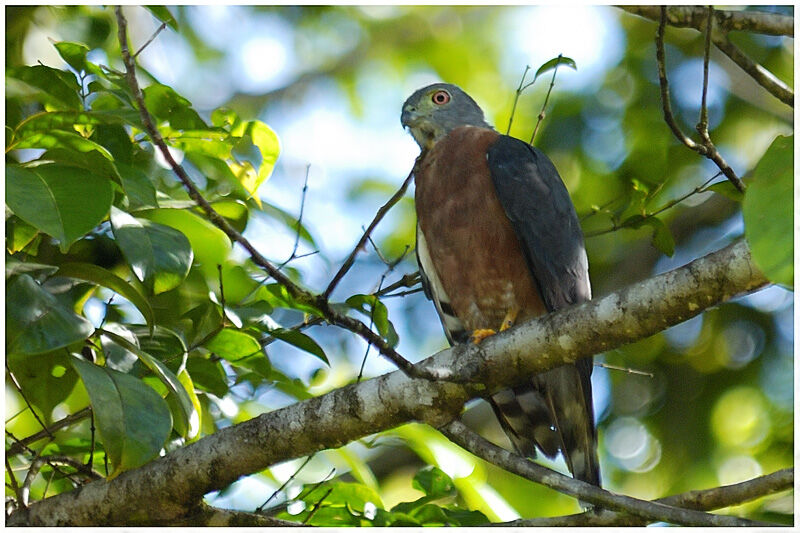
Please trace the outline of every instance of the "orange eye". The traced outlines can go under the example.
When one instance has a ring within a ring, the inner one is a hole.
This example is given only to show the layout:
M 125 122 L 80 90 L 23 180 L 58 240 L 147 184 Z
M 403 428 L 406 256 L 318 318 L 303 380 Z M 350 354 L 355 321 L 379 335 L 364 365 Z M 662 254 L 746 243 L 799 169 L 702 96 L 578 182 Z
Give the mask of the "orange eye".
M 438 105 L 442 105 L 446 104 L 450 101 L 451 97 L 449 93 L 444 90 L 439 90 L 432 95 L 432 101 Z

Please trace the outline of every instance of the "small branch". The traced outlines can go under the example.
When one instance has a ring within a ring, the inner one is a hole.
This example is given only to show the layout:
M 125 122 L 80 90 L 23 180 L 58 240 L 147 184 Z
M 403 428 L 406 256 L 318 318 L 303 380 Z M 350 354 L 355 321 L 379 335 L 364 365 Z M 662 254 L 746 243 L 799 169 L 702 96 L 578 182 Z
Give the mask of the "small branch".
M 555 67 L 554 67 L 550 85 L 546 94 L 546 96 L 542 106 L 542 108 L 537 118 L 537 122 L 532 134 L 529 144 L 533 145 L 535 137 L 537 133 L 541 123 L 545 116 L 546 107 L 549 100 L 550 95 L 554 87 L 554 83 L 556 78 L 557 71 L 560 64 L 560 61 L 557 61 Z M 562 58 L 562 53 L 557 56 L 559 60 Z
M 160 33 L 162 31 L 166 28 L 167 24 L 166 22 L 162 22 L 162 23 L 159 27 L 149 39 L 142 45 L 138 51 L 133 54 L 133 59 L 136 59 L 143 50 L 150 44 L 151 44 Z
M 530 66 L 526 64 L 526 66 L 521 79 L 518 87 L 516 90 L 507 128 L 506 135 L 509 135 L 510 130 L 519 98 L 524 89 L 523 85 L 527 74 L 530 70 Z
M 726 35 L 715 35 L 713 37 L 713 41 L 716 47 L 724 53 L 761 86 L 771 94 L 787 105 L 794 107 L 794 95 L 792 89 L 768 70 L 759 64 L 753 61 L 734 45 L 730 41 Z
M 298 258 L 297 252 L 299 244 L 303 217 L 309 178 L 310 164 L 306 164 L 306 169 L 304 183 L 301 193 L 301 199 L 299 215 L 295 229 L 296 230 L 295 239 L 292 251 L 289 258 L 280 265 L 278 267 L 279 271 L 281 269 L 294 259 Z
M 47 436 L 52 438 L 53 437 L 48 428 L 41 419 L 23 391 L 16 377 L 11 370 L 6 359 L 5 364 L 7 375 L 10 379 L 14 387 L 25 403 L 35 419 L 43 429 Z
M 11 487 L 15 494 L 17 499 L 18 503 L 22 502 L 22 493 L 12 467 L 9 461 L 8 454 L 5 454 L 5 464 L 8 476 L 9 476 Z
M 311 453 L 299 468 L 276 490 L 271 494 L 269 498 L 260 505 L 254 510 L 254 513 L 261 513 L 265 506 L 281 492 L 285 489 L 288 485 L 310 461 L 314 457 L 315 453 Z
M 360 239 L 333 278 L 322 295 L 325 300 L 329 299 L 333 291 L 344 276 L 352 266 L 358 253 L 363 250 L 372 232 L 386 214 L 404 195 L 414 175 L 413 168 L 400 187 L 388 201 L 380 208 Z
M 695 491 L 691 491 L 655 500 L 656 502 L 676 507 L 706 511 L 710 511 L 741 504 L 779 492 L 792 489 L 794 484 L 793 468 L 789 468 L 736 484 Z M 558 517 L 526 519 L 491 525 L 500 526 L 530 527 L 585 526 L 640 526 L 647 525 L 648 521 L 628 514 L 601 509 L 572 515 Z
M 602 368 L 611 370 L 620 371 L 630 374 L 640 375 L 652 378 L 655 376 L 652 373 L 631 368 L 621 367 L 605 363 L 598 362 L 594 362 L 593 365 Z
M 544 467 L 525 458 L 499 447 L 484 439 L 465 426 L 462 422 L 455 420 L 439 430 L 452 441 L 481 458 L 501 468 L 558 491 L 603 508 L 626 512 L 651 521 L 661 521 L 688 526 L 763 526 L 767 524 L 730 516 L 714 515 L 700 511 L 676 508 L 662 503 L 651 502 L 609 492 L 598 487 L 569 477 Z
M 664 31 L 666 23 L 666 7 L 661 5 L 661 16 L 656 34 L 656 54 L 662 104 L 665 121 L 677 139 L 689 148 L 713 161 L 739 191 L 744 192 L 745 188 L 743 183 L 719 153 L 709 139 L 701 144 L 693 141 L 682 132 L 673 115 L 670 100 L 669 86 L 666 71 L 664 44 Z
M 330 488 L 322 497 L 321 499 L 316 502 L 307 516 L 303 521 L 303 524 L 306 524 L 316 513 L 319 509 L 321 505 L 324 501 L 330 495 L 334 488 Z
M 760 11 L 737 11 L 715 10 L 715 18 L 714 25 L 723 32 L 738 31 L 744 31 L 779 36 L 794 37 L 794 21 L 793 16 Z M 707 10 L 699 6 L 668 6 L 667 11 L 667 20 L 670 25 L 675 27 L 692 28 L 703 32 L 707 19 Z M 625 5 L 617 7 L 632 14 L 638 15 L 656 21 L 660 19 L 660 9 L 658 5 L 643 5 L 637 6 Z
M 696 128 L 704 142 L 709 143 L 711 142 L 708 130 L 708 119 L 707 96 L 708 90 L 709 68 L 710 49 L 711 37 L 713 29 L 713 16 L 714 10 L 713 6 L 708 6 L 708 20 L 705 35 L 703 71 L 703 86 L 702 91 L 700 117 Z
M 654 217 L 682 202 L 692 196 L 706 191 L 706 189 L 711 182 L 719 176 L 722 172 L 720 171 L 700 185 L 682 196 L 668 202 L 664 205 L 649 213 L 645 213 L 642 218 L 634 220 L 630 222 L 619 224 L 615 223 L 609 228 L 584 233 L 585 238 L 593 237 L 613 232 L 621 229 L 639 224 L 646 219 Z
M 87 407 L 57 421 L 46 428 L 30 436 L 20 439 L 12 444 L 6 452 L 6 456 L 12 456 L 20 453 L 24 450 L 25 446 L 47 437 L 52 437 L 53 433 L 70 426 L 88 417 L 91 413 L 91 408 Z

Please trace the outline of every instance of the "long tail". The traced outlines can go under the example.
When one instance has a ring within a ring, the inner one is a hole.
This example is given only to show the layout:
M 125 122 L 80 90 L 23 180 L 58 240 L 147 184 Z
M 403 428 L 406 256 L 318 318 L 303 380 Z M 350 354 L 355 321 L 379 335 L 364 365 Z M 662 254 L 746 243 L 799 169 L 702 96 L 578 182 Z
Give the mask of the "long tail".
M 600 486 L 600 473 L 597 452 L 597 437 L 592 402 L 591 377 L 592 365 L 591 359 L 585 358 L 572 365 L 559 367 L 533 377 L 530 383 L 505 390 L 493 395 L 490 402 L 501 425 L 519 453 L 528 457 L 536 457 L 536 446 L 548 457 L 553 458 L 561 450 L 569 469 L 575 478 Z

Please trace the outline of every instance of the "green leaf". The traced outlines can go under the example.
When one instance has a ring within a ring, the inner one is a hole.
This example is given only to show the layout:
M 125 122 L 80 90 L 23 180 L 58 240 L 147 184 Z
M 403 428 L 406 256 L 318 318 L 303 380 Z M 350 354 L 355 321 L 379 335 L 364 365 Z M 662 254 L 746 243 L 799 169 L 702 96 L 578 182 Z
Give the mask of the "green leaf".
M 653 228 L 652 243 L 659 251 L 670 257 L 673 256 L 675 249 L 675 242 L 670 230 L 666 224 L 656 217 L 649 217 L 645 219 L 645 223 Z
M 111 212 L 112 231 L 119 247 L 136 277 L 157 295 L 176 287 L 186 278 L 193 261 L 193 252 L 190 242 L 184 234 L 173 228 L 146 220 L 138 219 L 123 211 L 112 207 Z
M 233 362 L 252 355 L 261 353 L 261 347 L 258 341 L 250 335 L 239 330 L 229 328 L 225 328 L 204 345 L 210 351 L 225 359 Z
M 131 210 L 146 208 L 153 208 L 158 207 L 156 196 L 156 189 L 152 182 L 144 171 L 136 167 L 122 163 L 117 163 L 117 167 L 121 180 L 122 186 L 128 199 L 128 205 Z
M 190 400 L 196 414 L 194 426 L 184 427 L 177 428 L 177 432 L 189 440 L 193 440 L 198 436 L 200 427 L 200 420 L 202 416 L 202 407 L 195 391 L 194 384 L 191 377 L 186 368 L 181 368 L 177 375 L 178 380 L 182 385 Z M 173 401 L 177 399 L 180 409 L 183 410 L 183 406 L 180 399 L 172 393 L 167 398 L 168 402 Z M 173 419 L 177 421 L 183 419 L 179 417 Z M 176 410 L 173 407 L 173 412 Z
M 53 408 L 67 398 L 74 388 L 78 378 L 70 363 L 69 358 L 63 349 L 38 355 L 11 356 L 6 359 L 9 368 L 25 393 L 25 397 L 36 407 L 40 409 L 46 421 L 50 421 Z
M 705 188 L 706 191 L 712 191 L 723 195 L 734 201 L 741 202 L 744 198 L 744 194 L 735 187 L 731 181 L 725 180 L 711 185 Z
M 793 136 L 778 136 L 772 143 L 754 169 L 751 183 L 746 192 L 742 208 L 745 226 L 745 236 L 750 247 L 754 262 L 769 280 L 789 288 L 793 288 L 793 242 L 794 235 L 793 216 Z
M 437 498 L 452 494 L 455 490 L 455 486 L 449 476 L 437 467 L 433 466 L 428 466 L 418 471 L 414 477 L 412 483 L 414 488 L 423 492 L 428 496 Z
M 170 412 L 166 402 L 151 388 L 132 376 L 90 363 L 78 357 L 73 357 L 71 362 L 81 378 L 89 395 L 95 419 L 97 430 L 113 467 L 112 478 L 124 471 L 139 467 L 157 456 L 168 438 L 172 424 Z
M 217 265 L 224 264 L 232 248 L 231 241 L 225 233 L 210 222 L 188 210 L 162 208 L 153 210 L 143 211 L 137 213 L 142 217 L 157 223 L 175 228 L 188 238 L 196 261 L 203 269 L 204 274 L 208 277 L 217 278 Z
M 89 48 L 85 44 L 76 42 L 60 41 L 62 42 L 56 42 L 54 45 L 62 59 L 74 69 L 79 72 L 85 69 L 86 59 Z
M 193 438 L 199 430 L 199 413 L 195 409 L 194 404 L 187 390 L 175 374 L 162 362 L 122 336 L 108 330 L 102 330 L 102 334 L 137 356 L 141 362 L 151 370 L 167 388 L 170 394 L 174 396 L 179 409 L 172 410 L 173 414 L 179 417 L 175 427 L 185 438 Z
M 249 216 L 249 210 L 246 204 L 240 200 L 229 199 L 220 201 L 212 202 L 211 205 L 215 211 L 228 220 L 228 221 L 238 232 L 243 232 L 247 224 Z M 197 210 L 201 209 L 198 206 Z
M 239 176 L 240 181 L 247 191 L 254 197 L 261 184 L 271 175 L 280 152 L 280 144 L 277 135 L 269 126 L 258 120 L 240 123 L 233 128 L 231 132 L 234 136 L 248 137 L 252 143 L 259 151 L 261 158 L 260 164 L 250 163 L 259 168 L 255 174 L 250 173 L 238 173 L 234 170 L 234 174 Z
M 374 295 L 357 294 L 347 299 L 345 303 L 352 308 L 357 310 L 369 317 L 378 330 L 378 332 L 387 342 L 390 346 L 394 347 L 399 343 L 399 338 L 392 323 L 388 320 L 388 310 L 385 305 Z
M 178 94 L 172 88 L 162 84 L 154 83 L 143 90 L 145 103 L 151 113 L 159 119 L 169 121 L 171 128 L 179 130 L 207 130 L 208 126 L 191 106 L 191 102 Z
M 330 366 L 330 364 L 323 349 L 310 337 L 300 331 L 281 328 L 269 330 L 270 335 L 309 353 L 315 356 Z
M 157 19 L 163 23 L 165 23 L 174 30 L 178 31 L 178 24 L 176 20 L 165 6 L 159 6 L 147 5 L 143 6 L 154 15 Z
M 73 74 L 42 65 L 24 66 L 10 68 L 6 70 L 7 85 L 9 77 L 20 80 L 26 84 L 39 90 L 46 96 L 46 100 L 52 105 L 64 110 L 73 109 L 81 109 L 82 107 L 77 80 Z
M 155 357 L 177 372 L 183 361 L 183 355 L 187 352 L 187 348 L 182 338 L 175 332 L 161 325 L 157 325 L 152 332 L 146 327 L 139 325 L 129 325 L 128 327 L 133 334 L 138 338 L 138 344 L 142 350 Z
M 478 510 L 456 509 L 443 508 L 443 510 L 448 519 L 452 524 L 466 527 L 483 526 L 487 525 L 490 521 L 485 514 Z
M 231 158 L 232 143 L 233 142 L 229 133 L 224 131 L 206 130 L 193 130 L 177 131 L 168 132 L 165 136 L 165 140 L 171 145 L 187 153 L 198 153 L 223 160 Z
M 52 351 L 87 338 L 94 332 L 94 328 L 90 322 L 74 313 L 70 308 L 58 302 L 55 296 L 46 291 L 27 274 L 21 274 L 13 279 L 6 287 L 6 345 L 7 355 L 33 355 Z
M 44 264 L 20 261 L 13 257 L 7 257 L 6 258 L 5 272 L 6 280 L 20 274 L 36 272 L 40 273 L 48 277 L 58 270 L 58 267 Z
M 151 330 L 154 326 L 155 320 L 153 312 L 147 300 L 136 287 L 102 267 L 87 263 L 65 263 L 60 266 L 56 275 L 85 280 L 105 287 L 114 291 L 129 300 L 142 314 Z
M 37 229 L 23 220 L 16 216 L 11 216 L 6 218 L 6 248 L 9 253 L 15 253 L 23 249 L 35 238 L 38 233 Z
M 66 253 L 71 244 L 93 229 L 104 219 L 110 208 L 113 196 L 112 184 L 108 180 L 72 167 L 53 164 L 46 164 L 30 168 L 24 168 L 13 165 L 6 166 L 6 203 L 15 214 L 38 229 L 58 240 L 62 252 Z
M 573 70 L 577 70 L 576 62 L 571 58 L 559 55 L 558 57 L 549 60 L 540 66 L 535 75 L 531 84 L 534 83 L 539 76 L 557 68 L 559 66 L 563 65 L 572 68 Z
M 275 283 L 263 285 L 258 294 L 268 303 L 273 307 L 286 308 L 293 309 L 318 316 L 322 316 L 321 311 L 312 305 L 297 301 L 291 296 L 285 286 Z
M 46 132 L 33 132 L 20 139 L 6 149 L 7 151 L 17 149 L 40 148 L 46 149 L 61 148 L 72 150 L 78 152 L 83 153 L 95 150 L 109 160 L 113 160 L 111 154 L 102 146 L 90 140 L 85 138 L 77 133 L 60 130 L 51 130 Z
M 211 360 L 203 357 L 194 357 L 190 356 L 187 360 L 186 367 L 196 386 L 220 398 L 224 397 L 227 393 L 229 389 L 227 376 L 220 362 Z

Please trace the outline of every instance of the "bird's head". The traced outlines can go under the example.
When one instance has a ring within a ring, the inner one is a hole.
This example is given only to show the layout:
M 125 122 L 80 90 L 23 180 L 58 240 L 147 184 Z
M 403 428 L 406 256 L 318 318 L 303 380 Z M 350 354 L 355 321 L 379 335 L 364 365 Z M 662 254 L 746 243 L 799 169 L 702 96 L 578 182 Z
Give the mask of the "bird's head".
M 403 104 L 401 119 L 402 125 L 407 128 L 422 150 L 431 148 L 435 143 L 456 127 L 468 125 L 482 127 L 491 127 L 484 119 L 483 111 L 471 97 L 458 87 L 452 84 L 442 83 L 436 83 L 422 88 L 413 93 Z

